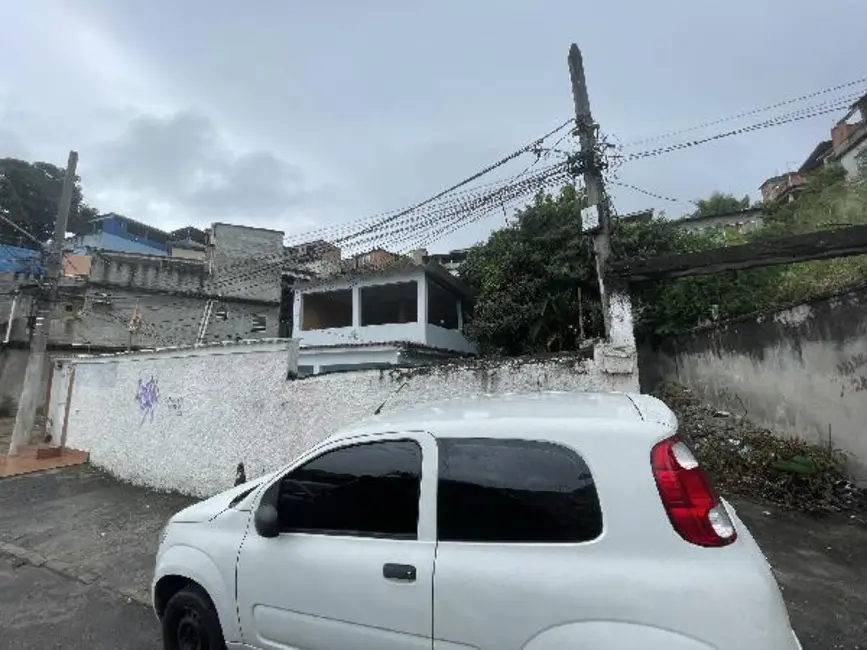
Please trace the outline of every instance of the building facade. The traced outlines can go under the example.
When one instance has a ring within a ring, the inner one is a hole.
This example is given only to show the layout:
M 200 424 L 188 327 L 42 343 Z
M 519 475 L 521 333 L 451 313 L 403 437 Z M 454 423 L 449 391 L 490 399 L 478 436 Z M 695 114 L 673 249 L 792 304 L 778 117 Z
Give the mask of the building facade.
M 409 263 L 384 270 L 375 270 L 297 284 L 295 288 L 293 318 L 293 337 L 299 340 L 299 373 L 314 374 L 363 367 L 378 367 L 475 354 L 476 348 L 463 334 L 464 314 L 469 302 L 469 291 L 443 268 L 433 264 L 419 265 Z

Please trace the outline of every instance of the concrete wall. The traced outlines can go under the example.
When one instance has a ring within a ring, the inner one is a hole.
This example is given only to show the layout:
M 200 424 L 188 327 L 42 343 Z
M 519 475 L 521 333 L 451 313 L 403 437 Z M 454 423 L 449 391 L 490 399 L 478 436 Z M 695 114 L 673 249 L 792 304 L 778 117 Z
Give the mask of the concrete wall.
M 0 417 L 13 415 L 17 412 L 17 408 L 22 388 L 23 380 L 29 355 L 29 350 L 25 348 L 5 348 L 0 351 Z M 43 394 L 47 391 L 50 374 L 51 361 L 47 356 L 43 375 Z M 5 450 L 0 449 L 0 453 L 5 453 Z
M 632 372 L 602 372 L 594 359 L 566 355 L 504 360 L 475 360 L 387 371 L 373 370 L 329 374 L 287 381 L 288 370 L 294 363 L 292 345 L 283 340 L 108 356 L 75 359 L 67 446 L 90 451 L 92 463 L 136 484 L 206 496 L 231 486 L 236 465 L 244 461 L 250 478 L 278 468 L 341 427 L 368 416 L 389 396 L 393 396 L 387 408 L 475 394 L 557 390 L 636 390 Z M 408 382 L 404 390 L 394 393 L 403 382 Z
M 815 442 L 827 443 L 829 438 L 836 447 L 852 454 L 852 468 L 858 481 L 867 480 L 867 287 L 858 290 L 772 313 L 725 323 L 672 337 L 656 350 L 643 349 L 638 357 L 642 372 L 642 389 L 647 390 L 661 380 L 673 380 L 685 385 L 711 405 L 738 413 L 746 411 L 752 421 L 782 435 L 796 435 Z
M 338 278 L 326 283 L 318 283 L 309 290 L 299 289 L 295 294 L 293 313 L 293 334 L 299 339 L 301 347 L 316 346 L 341 345 L 359 343 L 376 343 L 400 341 L 413 342 L 463 353 L 476 353 L 476 346 L 458 330 L 450 330 L 428 324 L 428 278 L 421 268 L 410 270 L 403 274 L 383 277 L 373 276 L 358 278 Z M 416 322 L 361 326 L 361 290 L 366 287 L 379 286 L 416 281 L 417 289 L 417 313 Z M 302 316 L 304 293 L 315 293 L 338 290 L 352 290 L 353 308 L 353 325 L 349 326 L 314 330 L 304 330 Z M 458 310 L 458 297 L 455 295 L 455 309 Z
M 141 327 L 131 340 L 134 347 L 157 347 L 189 345 L 195 342 L 205 311 L 207 299 L 162 293 L 145 293 L 133 290 L 114 290 L 109 293 L 108 305 L 95 301 L 91 290 L 84 315 L 69 325 L 61 320 L 55 321 L 55 328 L 66 327 L 63 332 L 58 331 L 52 340 L 68 342 L 83 345 L 89 344 L 107 347 L 125 347 L 129 341 L 128 322 L 137 308 L 141 317 Z M 276 338 L 278 328 L 279 306 L 241 301 L 227 301 L 221 304 L 225 307 L 225 321 L 215 316 L 218 306 L 216 302 L 202 342 L 209 343 L 240 339 Z M 265 331 L 253 331 L 253 315 L 265 316 Z
M 211 243 L 210 275 L 207 285 L 208 292 L 224 296 L 279 303 L 281 298 L 281 277 L 284 257 L 283 232 L 216 223 L 212 226 Z
M 120 252 L 167 256 L 166 246 L 149 242 L 145 240 L 137 241 L 128 237 L 124 237 L 105 232 L 79 236 L 67 241 L 67 248 L 79 253 L 86 253 L 90 249 L 104 250 L 110 252 Z
M 867 136 L 866 138 L 846 152 L 839 160 L 840 163 L 846 171 L 848 178 L 853 179 L 860 175 L 861 157 L 867 155 Z

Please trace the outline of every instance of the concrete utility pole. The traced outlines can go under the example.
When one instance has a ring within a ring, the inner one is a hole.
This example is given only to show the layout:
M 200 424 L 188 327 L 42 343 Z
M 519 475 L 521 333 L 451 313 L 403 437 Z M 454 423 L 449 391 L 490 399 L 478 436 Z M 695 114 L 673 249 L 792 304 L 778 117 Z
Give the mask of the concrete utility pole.
M 18 453 L 21 447 L 30 444 L 37 408 L 44 398 L 43 383 L 44 366 L 52 313 L 56 304 L 58 295 L 58 285 L 63 269 L 63 248 L 75 182 L 78 153 L 70 150 L 57 212 L 54 235 L 46 266 L 41 294 L 37 299 L 41 303 L 38 308 L 28 361 L 25 374 L 9 451 L 10 456 Z
M 605 271 L 610 254 L 610 240 L 611 222 L 609 208 L 604 189 L 601 165 L 597 148 L 597 127 L 592 118 L 582 56 L 579 47 L 573 43 L 570 48 L 568 58 L 576 120 L 575 132 L 579 138 L 587 204 L 581 215 L 583 227 L 594 233 L 594 246 L 606 336 L 611 337 L 611 321 L 609 297 L 606 285 Z
M 608 274 L 608 264 L 611 253 L 610 239 L 612 227 L 610 206 L 604 188 L 602 173 L 603 168 L 598 149 L 597 127 L 592 118 L 581 52 L 576 44 L 571 45 L 568 58 L 576 118 L 576 132 L 581 146 L 581 164 L 584 176 L 587 204 L 581 215 L 583 227 L 593 233 L 598 280 L 607 342 L 627 364 L 634 362 L 635 341 L 633 331 L 632 310 L 628 284 L 621 279 Z

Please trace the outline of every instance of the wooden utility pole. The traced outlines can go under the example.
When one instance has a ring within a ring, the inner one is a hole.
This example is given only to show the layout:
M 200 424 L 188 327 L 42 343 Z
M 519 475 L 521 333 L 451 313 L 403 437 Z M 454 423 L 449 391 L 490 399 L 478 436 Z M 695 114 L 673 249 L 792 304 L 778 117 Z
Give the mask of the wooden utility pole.
M 16 455 L 21 447 L 30 443 L 37 408 L 44 398 L 42 387 L 45 368 L 45 355 L 48 342 L 52 314 L 58 298 L 58 285 L 63 269 L 63 250 L 74 189 L 78 156 L 77 152 L 70 150 L 57 213 L 54 234 L 46 265 L 41 295 L 37 298 L 39 305 L 37 309 L 34 330 L 31 340 L 31 346 L 8 455 Z
M 575 133 L 579 139 L 581 150 L 581 167 L 583 171 L 587 206 L 582 212 L 582 223 L 594 236 L 594 247 L 606 337 L 611 337 L 611 328 L 610 297 L 605 275 L 610 254 L 610 242 L 611 222 L 609 206 L 604 189 L 601 161 L 598 150 L 597 127 L 592 118 L 582 55 L 577 45 L 573 43 L 570 48 L 568 58 L 576 121 Z

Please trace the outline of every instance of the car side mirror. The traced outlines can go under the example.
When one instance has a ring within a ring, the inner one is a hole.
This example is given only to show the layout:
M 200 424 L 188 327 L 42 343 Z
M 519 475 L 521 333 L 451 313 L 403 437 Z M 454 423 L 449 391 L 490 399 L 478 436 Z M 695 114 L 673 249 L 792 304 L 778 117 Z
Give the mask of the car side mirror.
M 267 538 L 271 538 L 279 536 L 281 529 L 277 508 L 270 504 L 261 504 L 257 509 L 254 515 L 254 525 L 257 532 L 260 536 Z

